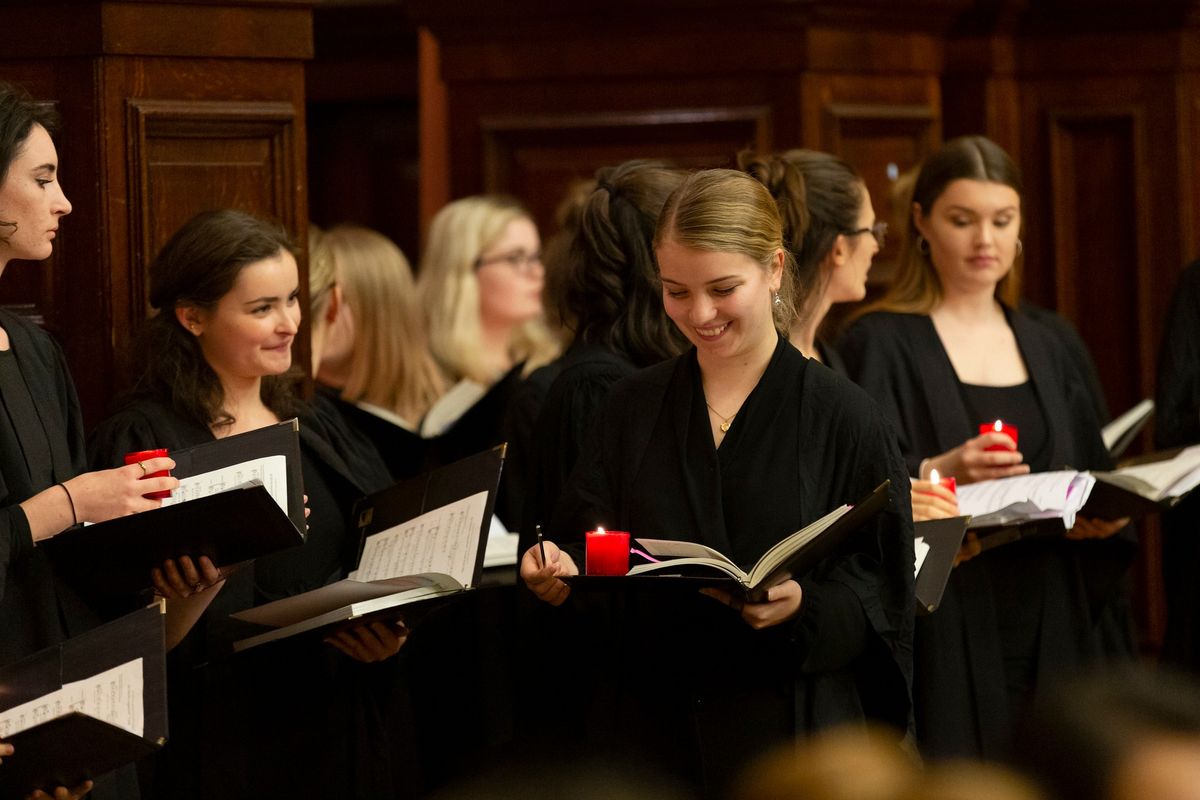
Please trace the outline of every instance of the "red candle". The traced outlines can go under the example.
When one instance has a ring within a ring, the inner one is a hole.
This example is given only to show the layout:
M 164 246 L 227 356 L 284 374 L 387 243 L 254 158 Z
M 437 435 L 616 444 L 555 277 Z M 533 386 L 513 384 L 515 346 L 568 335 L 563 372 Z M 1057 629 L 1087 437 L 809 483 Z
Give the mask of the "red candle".
M 979 433 L 984 434 L 992 432 L 996 432 L 1007 434 L 1013 441 L 1015 447 L 1018 442 L 1018 427 L 996 419 L 994 423 L 984 423 L 979 426 Z M 1009 449 L 1001 445 L 991 445 L 985 448 L 986 451 L 1004 451 Z
M 586 546 L 585 575 L 624 575 L 629 571 L 630 533 L 620 531 L 607 531 L 602 528 L 586 532 Z
M 942 478 L 936 469 L 931 469 L 929 479 L 931 483 L 942 486 L 950 491 L 950 493 L 956 495 L 956 479 L 952 476 Z
M 124 457 L 124 463 L 127 465 L 159 457 L 166 457 L 169 453 L 167 449 L 161 448 L 127 453 Z M 171 496 L 171 492 L 165 490 L 147 493 L 143 496 L 149 499 L 164 499 Z M 170 474 L 168 470 L 161 470 L 144 474 L 141 479 L 156 477 L 164 477 Z

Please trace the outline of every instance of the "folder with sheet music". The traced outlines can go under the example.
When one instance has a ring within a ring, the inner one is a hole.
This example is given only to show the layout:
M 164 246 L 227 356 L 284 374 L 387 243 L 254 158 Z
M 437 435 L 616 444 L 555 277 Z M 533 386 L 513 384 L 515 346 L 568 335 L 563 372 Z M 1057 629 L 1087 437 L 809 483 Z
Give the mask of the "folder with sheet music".
M 158 509 L 71 529 L 45 542 L 61 568 L 77 582 L 100 594 L 131 594 L 150 587 L 151 568 L 170 558 L 208 556 L 217 567 L 225 569 L 286 547 L 303 544 L 305 537 L 304 494 L 297 419 L 170 453 L 177 465 L 172 473 L 181 484 Z
M 155 604 L 0 669 L 0 738 L 14 746 L 14 753 L 0 765 L 0 797 L 22 798 L 39 789 L 51 794 L 56 786 L 73 787 L 153 753 L 164 744 L 168 733 L 165 670 L 164 631 L 161 608 Z
M 394 485 L 357 502 L 354 511 L 360 534 L 360 555 L 357 567 L 348 578 L 321 588 L 233 614 L 236 619 L 264 626 L 264 632 L 235 643 L 236 652 L 307 633 L 325 635 L 337 629 L 367 621 L 403 621 L 409 627 L 439 601 L 460 595 L 479 585 L 482 575 L 484 556 L 505 450 L 502 445 Z

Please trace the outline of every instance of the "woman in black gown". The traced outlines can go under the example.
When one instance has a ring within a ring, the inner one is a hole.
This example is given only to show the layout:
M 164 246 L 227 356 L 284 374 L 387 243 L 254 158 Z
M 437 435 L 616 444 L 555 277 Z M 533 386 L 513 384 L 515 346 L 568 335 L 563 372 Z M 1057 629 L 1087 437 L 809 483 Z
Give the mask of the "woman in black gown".
M 303 479 L 311 513 L 306 544 L 262 558 L 229 578 L 184 560 L 163 567 L 154 584 L 167 599 L 168 641 L 176 646 L 168 662 L 172 739 L 154 763 L 154 797 L 330 796 L 375 797 L 390 793 L 390 768 L 372 691 L 389 691 L 402 633 L 379 624 L 361 626 L 330 641 L 344 656 L 313 642 L 292 641 L 246 653 L 231 661 L 221 659 L 236 632 L 226 615 L 251 606 L 314 589 L 343 577 L 357 558 L 357 540 L 347 518 L 352 501 L 391 482 L 379 455 L 334 424 L 335 414 L 317 414 L 291 395 L 292 344 L 300 321 L 298 268 L 284 230 L 235 210 L 198 214 L 171 237 L 150 268 L 150 301 L 160 312 L 145 324 L 137 351 L 146 365 L 127 406 L 99 426 L 88 444 L 93 464 L 117 463 L 125 452 L 154 448 L 181 449 L 299 416 Z M 305 752 L 305 759 L 289 759 L 287 752 Z
M 0 665 L 8 664 L 84 631 L 100 620 L 56 574 L 53 562 L 36 544 L 82 522 L 96 522 L 160 506 L 160 501 L 143 498 L 148 489 L 171 490 L 178 484 L 172 477 L 141 480 L 143 469 L 137 465 L 86 473 L 81 420 L 76 394 L 60 348 L 43 329 L 0 308 L 0 635 Z M 72 210 L 58 179 L 58 158 L 50 134 L 56 120 L 18 88 L 0 82 L 0 274 L 12 260 L 40 261 L 50 256 L 60 220 Z M 93 796 L 137 798 L 136 778 L 127 770 L 99 782 Z M 149 471 L 171 468 L 175 462 L 164 458 L 145 462 Z M 90 784 L 70 790 L 60 788 L 58 797 L 83 796 Z
M 765 603 L 745 603 L 716 590 L 703 595 L 622 595 L 611 612 L 612 626 L 593 618 L 596 660 L 579 666 L 581 682 L 594 672 L 618 679 L 588 684 L 586 713 L 596 720 L 594 752 L 644 758 L 698 785 L 707 796 L 716 795 L 761 749 L 799 734 L 873 715 L 904 730 L 909 717 L 913 549 L 907 480 L 891 428 L 869 398 L 855 386 L 800 354 L 779 332 L 791 321 L 790 279 L 777 208 L 765 188 L 744 173 L 715 169 L 691 175 L 667 203 L 657 223 L 655 246 L 666 312 L 693 346 L 687 353 L 618 382 L 599 413 L 591 438 L 556 508 L 549 531 L 558 542 L 577 542 L 598 523 L 638 536 L 698 540 L 747 567 L 777 541 L 839 505 L 857 502 L 887 478 L 891 481 L 888 508 L 862 530 L 853 543 L 809 572 L 772 588 Z M 534 593 L 550 604 L 565 604 L 571 590 L 559 577 L 578 573 L 574 554 L 547 542 L 547 564 L 542 566 L 536 546 L 522 556 L 521 575 Z M 587 611 L 583 596 L 572 603 Z
M 1085 383 L 1058 331 L 1018 310 L 1016 260 L 1020 253 L 1021 204 L 1019 175 L 1009 156 L 987 139 L 971 137 L 952 141 L 923 165 L 916 181 L 901 266 L 889 294 L 848 330 L 838 345 L 852 377 L 879 402 L 899 432 L 902 452 L 912 473 L 927 479 L 932 467 L 962 484 L 1069 465 L 1079 469 L 1110 467 Z M 1110 654 L 1129 655 L 1133 649 L 1127 607 L 1119 590 L 1121 576 L 1134 550 L 1130 541 L 1115 535 L 1128 521 L 1080 520 L 1065 538 L 1028 540 L 985 553 L 956 567 L 937 613 L 917 620 L 914 686 L 918 740 L 927 755 L 999 758 L 1007 754 L 1012 724 L 1030 698 L 1051 679 Z M 1018 425 L 1021 451 L 1007 435 L 993 432 L 975 435 L 980 424 L 999 418 Z

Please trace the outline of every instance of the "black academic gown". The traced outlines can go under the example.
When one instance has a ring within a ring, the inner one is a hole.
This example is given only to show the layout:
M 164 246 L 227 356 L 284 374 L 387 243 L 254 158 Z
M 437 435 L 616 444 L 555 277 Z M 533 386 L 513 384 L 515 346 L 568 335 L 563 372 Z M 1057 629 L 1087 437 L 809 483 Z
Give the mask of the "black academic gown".
M 1159 449 L 1173 448 L 1200 443 L 1200 260 L 1186 268 L 1180 279 L 1167 320 L 1159 358 L 1156 400 L 1155 443 Z M 1163 514 L 1163 569 L 1168 609 L 1168 621 L 1163 647 L 1163 658 L 1193 672 L 1200 672 L 1200 584 L 1195 577 L 1200 562 L 1200 497 L 1199 493 L 1186 499 L 1176 508 Z
M 954 570 L 937 613 L 917 619 L 914 682 L 918 740 L 927 756 L 1000 758 L 1008 754 L 1014 714 L 1004 666 L 1005 657 L 1030 656 L 1034 690 L 1106 657 L 1131 657 L 1133 649 L 1128 598 L 1122 591 L 1122 579 L 1135 550 L 1129 529 L 1108 541 L 1074 542 L 1064 539 L 1041 539 L 1018 543 L 965 562 Z M 899 431 L 901 449 L 911 474 L 917 473 L 921 460 L 950 450 L 978 433 L 979 420 L 970 419 L 954 371 L 929 316 L 875 312 L 855 322 L 838 344 L 851 375 L 880 405 Z M 1064 345 L 1052 330 L 1021 313 L 1007 314 L 1050 432 L 1050 467 L 1109 468 L 1111 463 L 1102 443 L 1092 401 Z M 1030 598 L 1038 627 L 1027 654 L 1006 653 L 1002 644 L 994 580 L 1011 568 L 1014 558 L 1029 565 L 1024 573 L 1041 592 Z
M 591 754 L 616 752 L 674 772 L 714 797 L 750 758 L 795 735 L 872 716 L 904 730 L 909 718 L 913 543 L 907 478 L 889 425 L 866 395 L 781 339 L 766 371 L 740 410 L 719 449 L 714 449 L 695 351 L 633 375 L 614 386 L 547 529 L 557 542 L 579 541 L 596 524 L 650 538 L 686 538 L 714 547 L 747 568 L 776 542 L 841 504 L 859 501 L 885 479 L 892 481 L 888 507 L 845 550 L 798 579 L 804 593 L 800 614 L 790 622 L 761 631 L 753 631 L 734 611 L 702 595 L 622 594 L 607 599 L 575 593 L 572 604 L 588 629 L 593 651 L 583 664 L 553 667 L 578 672 L 578 693 L 590 716 Z
M 102 621 L 97 612 L 86 604 L 57 573 L 53 561 L 33 542 L 27 518 L 18 504 L 56 483 L 67 480 L 85 471 L 86 461 L 78 399 L 60 348 L 44 330 L 12 314 L 0 309 L 0 324 L 8 334 L 11 351 L 30 395 L 50 449 L 51 482 L 33 482 L 21 452 L 11 447 L 0 448 L 0 665 L 8 664 L 82 633 Z M 99 780 L 92 796 L 96 800 L 138 797 L 137 779 L 133 769 L 125 769 Z
M 407 429 L 341 398 L 339 390 L 317 383 L 314 395 L 320 400 L 313 403 L 313 410 L 328 427 L 341 430 L 359 442 L 350 452 L 354 452 L 364 446 L 377 451 L 394 481 L 404 480 L 420 474 L 425 462 L 428 443 L 415 431 Z
M 319 587 L 345 576 L 357 557 L 357 539 L 347 517 L 354 499 L 390 484 L 390 475 L 376 452 L 364 448 L 356 433 L 334 423 L 336 412 L 315 413 L 310 406 L 300 414 L 302 470 L 310 513 L 307 543 L 259 559 L 230 577 L 202 618 L 168 657 L 168 695 L 171 739 L 144 772 L 155 798 L 382 797 L 395 793 L 384 712 L 397 678 L 397 658 L 374 666 L 355 663 L 323 643 L 301 637 L 230 657 L 230 644 L 249 631 L 227 615 L 252 606 Z M 157 400 L 142 398 L 102 423 L 88 441 L 94 467 L 119 465 L 125 452 L 163 447 L 174 451 L 214 440 L 209 428 L 184 418 Z

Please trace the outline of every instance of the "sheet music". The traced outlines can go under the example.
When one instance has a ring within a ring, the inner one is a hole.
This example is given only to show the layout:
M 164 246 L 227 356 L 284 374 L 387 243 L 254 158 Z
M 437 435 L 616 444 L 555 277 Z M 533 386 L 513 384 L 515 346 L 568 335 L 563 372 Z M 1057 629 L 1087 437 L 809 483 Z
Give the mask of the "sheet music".
M 914 541 L 915 558 L 914 579 L 919 575 L 923 563 L 932 547 L 925 541 L 924 537 L 917 537 Z
M 472 584 L 478 551 L 480 533 L 488 492 L 482 491 L 471 496 L 435 509 L 406 522 L 367 537 L 358 570 L 350 576 L 355 580 L 367 582 L 423 573 L 443 573 L 451 576 L 464 586 Z
M 959 487 L 957 494 L 960 513 L 972 516 L 972 527 L 989 524 L 1006 524 L 1018 521 L 1061 516 L 1067 529 L 1073 526 L 1077 512 L 1086 502 L 1095 483 L 1094 476 L 1073 471 L 1058 471 L 1017 476 L 980 482 Z
M 1157 492 L 1151 499 L 1159 500 L 1165 497 L 1183 494 L 1200 484 L 1200 444 L 1185 449 L 1169 460 L 1153 462 L 1126 467 L 1118 470 L 1114 474 L 1133 477 L 1145 482 Z
M 161 505 L 165 506 L 205 497 L 238 487 L 252 480 L 260 480 L 270 495 L 284 512 L 288 512 L 286 459 L 285 455 L 275 455 L 243 462 L 224 468 L 181 479 L 179 487 L 173 491 L 171 497 L 164 499 Z
M 138 658 L 86 679 L 65 684 L 60 689 L 29 702 L 0 713 L 0 739 L 7 738 L 29 728 L 76 711 L 108 723 L 140 736 L 144 735 L 143 658 Z

